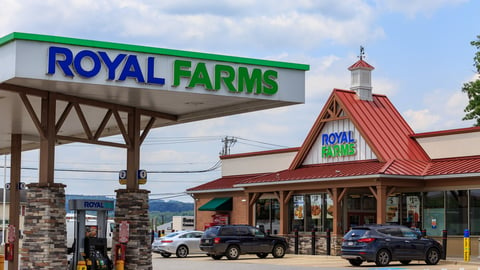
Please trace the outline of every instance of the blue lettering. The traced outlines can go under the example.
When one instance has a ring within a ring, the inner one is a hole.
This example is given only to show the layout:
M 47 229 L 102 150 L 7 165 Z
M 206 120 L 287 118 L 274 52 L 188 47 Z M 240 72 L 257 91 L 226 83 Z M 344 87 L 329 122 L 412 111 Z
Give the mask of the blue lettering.
M 328 145 L 328 134 L 322 134 L 322 145 Z
M 81 76 L 88 78 L 95 77 L 93 76 L 97 75 L 101 68 L 101 65 L 100 60 L 97 54 L 96 54 L 92 51 L 86 50 L 82 50 L 75 56 L 74 61 L 74 67 L 77 73 Z M 91 70 L 86 70 L 82 67 L 81 63 L 84 58 L 89 58 L 93 61 L 93 66 Z
M 134 78 L 138 81 L 136 82 L 145 83 L 145 81 L 139 64 L 136 55 L 129 55 L 127 59 L 124 67 L 122 71 L 118 80 L 123 81 L 128 77 Z
M 324 145 L 330 145 L 339 144 L 354 143 L 355 141 L 353 131 L 349 131 L 347 132 L 343 131 L 341 132 L 335 132 L 322 134 L 321 141 L 323 146 Z
M 57 47 L 53 46 L 49 48 L 48 65 L 48 73 L 46 74 L 55 74 L 56 68 L 56 63 L 60 67 L 63 72 L 65 76 L 74 77 L 74 75 L 72 71 L 69 66 L 72 63 L 73 59 L 73 55 L 71 51 L 67 48 Z M 57 60 L 57 55 L 63 55 L 64 59 L 62 60 Z
M 121 54 L 117 55 L 113 61 L 113 63 L 110 59 L 106 52 L 98 51 L 99 54 L 108 70 L 108 76 L 107 80 L 113 80 L 115 79 L 116 71 L 117 68 L 124 59 L 126 56 L 126 54 Z
M 148 57 L 148 64 L 147 83 L 149 83 L 163 85 L 165 84 L 165 79 L 163 78 L 158 78 L 154 77 L 154 70 L 155 58 L 153 57 Z

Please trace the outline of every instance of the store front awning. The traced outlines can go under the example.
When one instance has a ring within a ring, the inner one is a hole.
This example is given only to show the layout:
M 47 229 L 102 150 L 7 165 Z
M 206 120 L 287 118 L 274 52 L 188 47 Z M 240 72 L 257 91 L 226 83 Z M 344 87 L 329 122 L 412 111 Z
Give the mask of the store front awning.
M 223 198 L 215 198 L 211 200 L 202 206 L 197 210 L 201 211 L 232 211 L 232 198 L 230 197 L 225 197 Z

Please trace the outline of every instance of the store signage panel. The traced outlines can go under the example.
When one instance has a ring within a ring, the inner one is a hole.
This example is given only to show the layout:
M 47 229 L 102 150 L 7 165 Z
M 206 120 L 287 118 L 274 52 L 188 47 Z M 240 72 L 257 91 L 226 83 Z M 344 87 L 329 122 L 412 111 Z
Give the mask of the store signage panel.
M 356 154 L 356 142 L 353 131 L 338 131 L 340 132 L 325 133 L 321 135 L 322 147 L 322 157 L 326 158 L 331 157 L 348 156 L 352 156 Z
M 275 100 L 293 102 L 304 102 L 305 76 L 305 70 L 284 68 L 249 63 L 220 61 L 171 55 L 119 50 L 107 48 L 99 48 L 43 42 L 35 42 L 23 40 L 17 40 L 15 50 L 17 58 L 15 71 L 16 77 L 65 82 L 123 87 L 161 90 L 260 99 Z

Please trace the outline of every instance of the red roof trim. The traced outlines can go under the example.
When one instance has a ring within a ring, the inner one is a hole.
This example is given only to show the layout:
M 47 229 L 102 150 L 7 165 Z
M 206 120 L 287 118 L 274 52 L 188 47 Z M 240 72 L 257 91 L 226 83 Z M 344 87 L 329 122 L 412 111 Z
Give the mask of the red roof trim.
M 243 153 L 227 155 L 220 156 L 220 159 L 230 159 L 247 157 L 263 155 L 267 155 L 274 154 L 283 153 L 294 152 L 299 151 L 300 147 L 294 147 L 290 148 L 278 149 L 262 151 L 255 152 Z
M 357 69 L 366 69 L 371 70 L 375 69 L 375 68 L 362 59 L 359 60 L 347 69 L 351 71 Z
M 419 133 L 413 134 L 412 137 L 417 138 L 435 137 L 436 136 L 450 135 L 461 134 L 474 132 L 478 132 L 480 131 L 480 127 L 470 127 L 466 128 L 463 128 L 447 130 L 429 132 Z

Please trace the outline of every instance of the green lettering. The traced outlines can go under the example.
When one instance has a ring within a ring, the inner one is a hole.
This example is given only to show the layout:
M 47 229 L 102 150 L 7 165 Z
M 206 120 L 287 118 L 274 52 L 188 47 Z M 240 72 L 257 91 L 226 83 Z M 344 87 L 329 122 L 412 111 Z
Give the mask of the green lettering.
M 325 157 L 323 158 L 327 157 L 328 149 L 328 147 L 327 146 L 323 146 L 322 149 L 322 157 Z
M 187 78 L 189 78 L 191 75 L 190 69 L 191 65 L 191 61 L 177 60 L 175 60 L 174 65 L 174 73 L 173 71 L 174 81 L 173 86 L 179 86 L 180 84 L 180 80 L 182 77 Z
M 334 157 L 338 157 L 340 154 L 340 146 L 338 145 L 334 145 L 333 148 L 333 155 Z
M 267 95 L 273 95 L 277 93 L 278 89 L 278 84 L 275 80 L 277 79 L 278 75 L 277 71 L 271 70 L 267 70 L 263 75 L 263 83 L 264 81 L 263 93 Z
M 240 67 L 238 71 L 238 92 L 242 92 L 246 87 L 246 92 L 248 93 L 252 93 L 256 87 L 256 91 L 255 94 L 260 94 L 262 90 L 261 86 L 262 80 L 262 73 L 260 69 L 253 69 L 252 72 L 251 76 L 249 76 L 248 68 L 244 67 Z
M 355 143 L 351 143 L 350 142 L 349 147 L 348 155 L 355 155 L 356 153 Z
M 207 71 L 205 63 L 198 63 L 195 69 L 188 87 L 191 88 L 195 87 L 197 85 L 202 85 L 207 89 L 213 90 L 212 85 L 212 84 L 209 77 L 208 71 Z
M 223 82 L 230 92 L 237 92 L 233 83 L 235 79 L 235 71 L 233 67 L 225 65 L 216 65 L 215 68 L 215 85 L 214 89 L 218 91 L 221 87 L 222 80 Z

